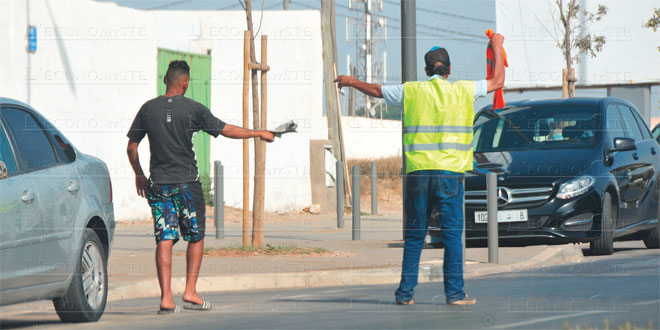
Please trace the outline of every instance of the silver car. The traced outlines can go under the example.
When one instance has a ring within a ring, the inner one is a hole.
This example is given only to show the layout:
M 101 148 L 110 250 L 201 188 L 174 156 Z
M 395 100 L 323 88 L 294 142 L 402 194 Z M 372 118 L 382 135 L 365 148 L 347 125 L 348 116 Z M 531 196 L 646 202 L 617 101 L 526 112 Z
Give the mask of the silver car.
M 15 100 L 0 97 L 0 306 L 33 300 L 52 299 L 60 320 L 68 322 L 98 321 L 105 309 L 108 286 L 107 262 L 115 225 L 110 177 L 105 163 L 97 158 L 79 152 L 54 126 L 31 107 Z

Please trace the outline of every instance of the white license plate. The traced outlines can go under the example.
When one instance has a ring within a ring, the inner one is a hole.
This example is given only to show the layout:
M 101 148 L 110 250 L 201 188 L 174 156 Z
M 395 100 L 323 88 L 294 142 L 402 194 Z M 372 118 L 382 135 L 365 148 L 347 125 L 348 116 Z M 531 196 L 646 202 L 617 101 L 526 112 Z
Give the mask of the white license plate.
M 498 211 L 498 223 L 509 222 L 523 222 L 528 220 L 528 216 L 527 209 L 523 209 L 521 210 L 506 210 Z M 488 223 L 488 211 L 475 211 L 475 223 Z

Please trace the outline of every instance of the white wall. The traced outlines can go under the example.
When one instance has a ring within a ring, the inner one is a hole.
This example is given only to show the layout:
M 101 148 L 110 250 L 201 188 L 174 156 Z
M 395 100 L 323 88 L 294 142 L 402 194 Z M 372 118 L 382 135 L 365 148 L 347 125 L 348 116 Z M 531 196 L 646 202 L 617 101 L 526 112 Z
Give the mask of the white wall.
M 640 0 L 630 1 L 610 0 L 588 1 L 581 1 L 584 10 L 595 12 L 599 3 L 607 6 L 609 11 L 600 22 L 585 24 L 586 30 L 606 37 L 606 42 L 601 52 L 594 59 L 587 55 L 581 57 L 581 63 L 575 66 L 577 84 L 588 85 L 623 84 L 645 82 L 660 82 L 660 53 L 657 48 L 660 44 L 660 33 L 641 27 L 651 16 L 654 8 L 658 7 L 658 0 Z M 509 88 L 561 86 L 561 69 L 566 67 L 563 56 L 553 37 L 556 23 L 553 19 L 557 12 L 554 1 L 544 1 L 496 0 L 496 19 L 497 31 L 505 36 L 504 48 L 507 52 L 509 67 L 506 71 L 505 87 Z
M 342 126 L 346 156 L 347 159 L 368 159 L 394 156 L 401 157 L 402 138 L 401 121 L 387 120 L 379 120 L 360 117 L 342 117 Z M 324 117 L 323 125 L 327 128 L 327 122 Z
M 43 0 L 26 0 L 0 0 L 0 81 L 0 94 L 29 103 L 53 122 L 82 151 L 101 158 L 107 163 L 112 175 L 116 216 L 118 220 L 149 218 L 147 203 L 135 194 L 134 176 L 126 158 L 126 133 L 138 109 L 145 101 L 156 96 L 157 47 L 201 53 L 212 52 L 212 81 L 211 110 L 216 116 L 232 124 L 241 125 L 242 45 L 245 17 L 242 11 L 142 11 L 86 0 L 49 1 Z M 289 119 L 298 120 L 301 133 L 284 137 L 267 147 L 266 209 L 270 211 L 298 210 L 311 202 L 309 175 L 309 139 L 327 138 L 327 131 L 322 128 L 322 62 L 319 13 L 315 11 L 296 11 L 282 12 L 266 11 L 261 32 L 269 34 L 269 81 L 268 124 L 272 127 Z M 221 160 L 226 168 L 225 198 L 228 205 L 242 206 L 241 177 L 241 141 L 221 138 L 212 142 L 212 160 Z M 28 23 L 37 26 L 38 51 L 27 55 L 25 33 Z M 148 142 L 146 138 L 140 147 L 142 167 L 148 169 Z M 259 13 L 255 11 L 257 25 L 259 21 Z

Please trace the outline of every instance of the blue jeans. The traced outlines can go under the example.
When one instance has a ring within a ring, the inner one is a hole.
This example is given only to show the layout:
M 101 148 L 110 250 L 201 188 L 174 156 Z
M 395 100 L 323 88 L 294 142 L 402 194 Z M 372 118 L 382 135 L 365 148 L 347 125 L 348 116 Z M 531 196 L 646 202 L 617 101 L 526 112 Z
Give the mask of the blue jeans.
M 461 173 L 439 170 L 420 170 L 408 174 L 406 178 L 404 209 L 406 217 L 406 225 L 404 233 L 404 249 L 400 287 L 395 292 L 396 301 L 407 301 L 413 298 L 415 288 L 418 282 L 419 262 L 428 227 L 428 221 L 434 208 L 440 213 L 440 221 L 444 246 L 444 259 L 443 263 L 444 289 L 447 302 L 463 299 L 465 295 L 464 290 L 462 244 L 463 220 L 463 199 L 464 191 Z

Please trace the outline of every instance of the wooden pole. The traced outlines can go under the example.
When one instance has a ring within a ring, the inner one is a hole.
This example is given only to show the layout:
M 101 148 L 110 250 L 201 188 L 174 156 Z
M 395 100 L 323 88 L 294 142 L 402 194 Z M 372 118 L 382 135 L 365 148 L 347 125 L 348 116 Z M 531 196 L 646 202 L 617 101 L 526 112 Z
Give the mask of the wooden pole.
M 575 84 L 576 80 L 575 75 L 575 69 L 573 68 L 571 68 L 570 73 L 567 77 L 567 80 L 570 80 L 569 97 L 575 97 Z
M 348 176 L 348 168 L 347 161 L 345 155 L 345 151 L 344 144 L 342 122 L 341 117 L 341 109 L 338 102 L 337 105 L 337 112 L 336 110 L 337 118 L 337 130 L 339 138 L 340 156 L 339 160 L 341 160 L 343 165 L 344 173 L 344 177 L 347 178 Z M 350 202 L 352 193 L 350 180 L 344 180 L 345 184 L 345 201 Z M 333 65 L 333 71 L 335 78 L 337 75 L 337 66 L 335 62 Z M 335 94 L 338 99 L 339 89 L 335 83 Z M 328 112 L 328 116 L 331 114 Z
M 568 98 L 568 86 L 567 75 L 567 71 L 566 69 L 562 69 L 562 98 Z
M 336 52 L 336 41 L 333 37 L 332 26 L 332 8 L 334 5 L 334 0 L 321 1 L 321 20 L 322 34 L 323 66 L 326 107 L 326 115 L 328 127 L 328 138 L 331 142 L 333 149 L 333 155 L 339 160 L 343 159 L 339 137 L 338 117 L 337 113 L 338 105 L 336 86 L 334 82 L 335 76 L 332 75 L 334 71 L 333 66 L 336 62 L 335 54 Z
M 250 247 L 249 234 L 249 169 L 249 147 L 248 140 L 244 138 L 243 143 L 243 212 L 242 239 L 243 247 Z M 243 84 L 243 110 L 242 114 L 243 124 L 243 128 L 249 129 L 249 92 L 250 72 L 249 68 L 250 58 L 250 46 L 251 32 L 246 30 L 244 33 L 244 61 Z
M 261 146 L 254 152 L 259 154 L 255 156 L 255 187 L 253 211 L 253 223 L 252 244 L 253 248 L 263 248 L 264 222 L 263 220 L 264 216 L 265 184 L 265 170 L 266 142 L 256 138 L 254 142 Z M 261 71 L 261 108 L 260 129 L 266 129 L 267 125 L 267 68 L 267 36 L 262 34 L 261 41 L 261 65 L 263 69 Z

